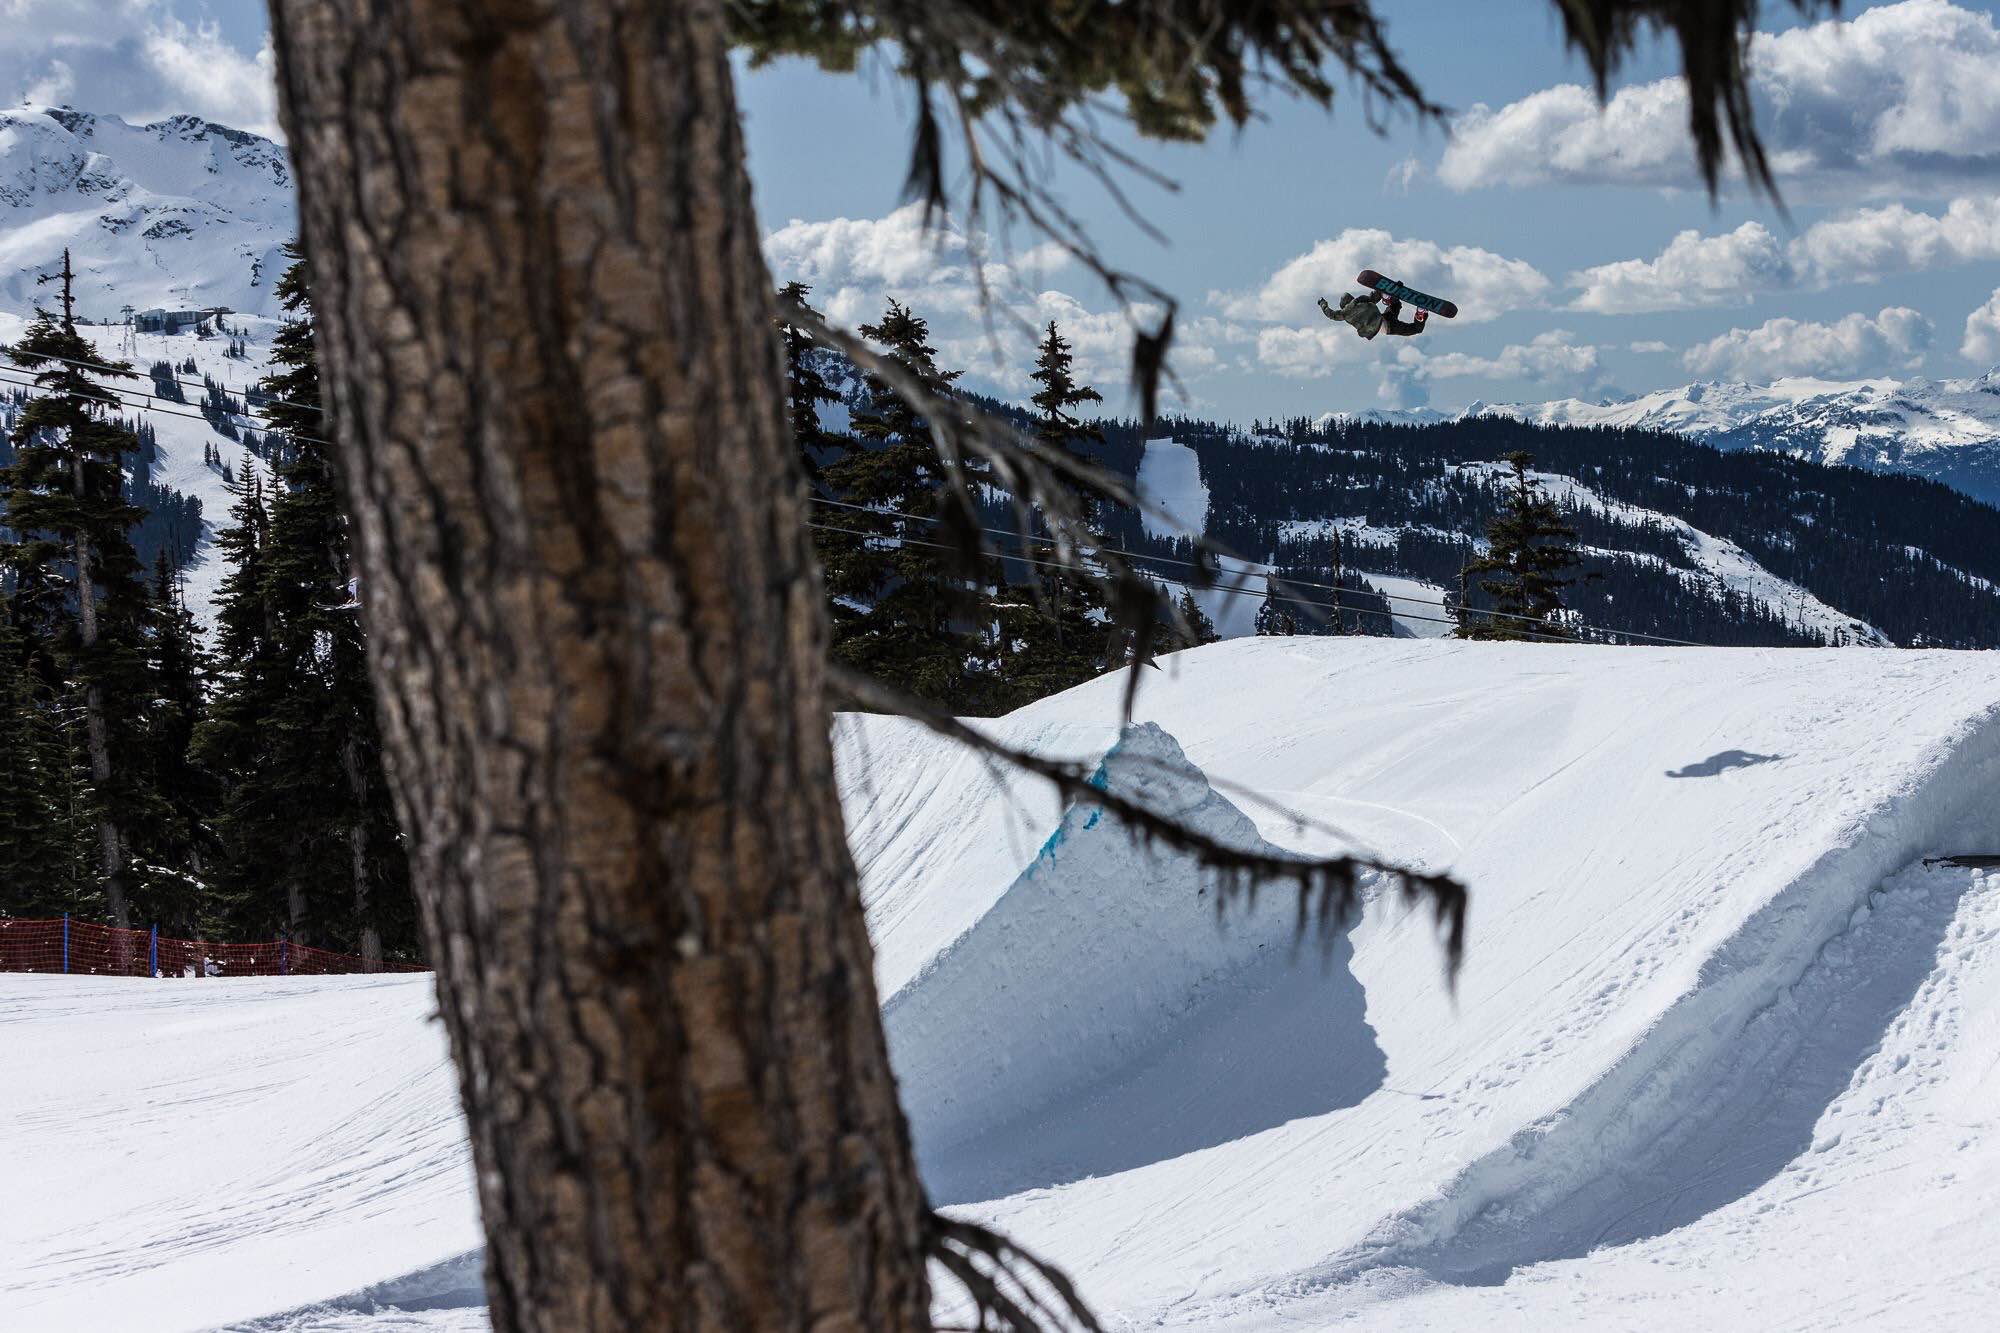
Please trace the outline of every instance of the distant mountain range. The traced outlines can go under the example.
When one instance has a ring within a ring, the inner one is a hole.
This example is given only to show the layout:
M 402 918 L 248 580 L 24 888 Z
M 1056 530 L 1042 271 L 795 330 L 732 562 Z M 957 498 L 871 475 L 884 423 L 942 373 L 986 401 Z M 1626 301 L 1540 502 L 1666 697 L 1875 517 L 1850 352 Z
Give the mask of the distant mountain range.
M 141 126 L 77 110 L 28 106 L 0 111 L 0 310 L 22 314 L 52 297 L 35 279 L 59 266 L 62 250 L 69 247 L 78 273 L 78 312 L 94 321 L 117 321 L 123 308 L 224 306 L 253 315 L 278 313 L 273 287 L 284 265 L 281 250 L 296 226 L 293 184 L 285 149 L 267 139 L 184 115 Z
M 1535 404 L 1474 402 L 1461 413 L 1425 409 L 1360 413 L 1345 419 L 1426 424 L 1483 416 L 1499 416 L 1548 425 L 1625 427 L 1668 431 L 1724 449 L 1764 449 L 1815 462 L 1846 464 L 1880 472 L 1903 472 L 1934 479 L 1990 504 L 2000 505 L 2000 368 L 1976 378 L 1956 380 L 1871 380 L 1842 382 L 1797 377 L 1763 385 L 1703 381 L 1619 401 L 1589 402 L 1572 398 Z

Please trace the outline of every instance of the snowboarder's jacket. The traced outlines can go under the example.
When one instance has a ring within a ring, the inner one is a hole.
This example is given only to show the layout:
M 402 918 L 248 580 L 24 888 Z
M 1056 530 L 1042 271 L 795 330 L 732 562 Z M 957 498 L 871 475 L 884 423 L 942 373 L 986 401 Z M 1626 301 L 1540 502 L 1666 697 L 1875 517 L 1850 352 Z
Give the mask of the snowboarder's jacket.
M 1385 329 L 1395 336 L 1413 336 L 1422 332 L 1425 324 L 1421 321 L 1403 322 L 1394 317 L 1400 312 L 1401 303 L 1392 298 L 1386 314 L 1369 298 L 1344 293 L 1337 311 L 1329 305 L 1323 297 L 1319 300 L 1320 309 L 1331 320 L 1350 323 L 1364 340 L 1372 339 Z

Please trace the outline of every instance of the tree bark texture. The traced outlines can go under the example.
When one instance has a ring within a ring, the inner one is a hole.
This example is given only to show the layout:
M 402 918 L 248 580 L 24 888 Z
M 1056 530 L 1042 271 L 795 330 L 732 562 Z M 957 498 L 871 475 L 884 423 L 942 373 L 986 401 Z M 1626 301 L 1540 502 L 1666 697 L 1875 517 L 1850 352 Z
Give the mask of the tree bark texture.
M 341 746 L 342 769 L 352 807 L 352 817 L 346 828 L 353 910 L 359 937 L 359 953 L 372 970 L 382 962 L 383 953 L 381 933 L 377 920 L 372 889 L 373 873 L 368 844 L 369 818 L 369 788 L 359 741 L 350 733 Z
M 825 628 L 784 417 L 784 382 L 717 0 L 271 0 L 284 120 L 297 168 L 320 346 L 351 516 L 387 751 L 470 1127 L 488 1243 L 486 1275 L 496 1329 L 897 1330 L 927 1326 L 923 1198 L 886 1055 L 862 913 L 834 787 L 823 679 Z

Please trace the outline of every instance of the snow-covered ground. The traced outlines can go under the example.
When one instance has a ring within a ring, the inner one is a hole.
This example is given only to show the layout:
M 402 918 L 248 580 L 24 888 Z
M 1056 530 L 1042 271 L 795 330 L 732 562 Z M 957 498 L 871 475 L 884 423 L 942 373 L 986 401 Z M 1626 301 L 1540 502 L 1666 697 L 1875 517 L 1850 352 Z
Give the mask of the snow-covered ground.
M 1071 1270 L 1113 1329 L 1976 1327 L 1996 1295 L 1988 1257 L 2000 1229 L 2000 876 L 1918 864 L 1939 851 L 2000 851 L 2000 659 L 1988 654 L 1642 649 L 1313 638 L 1237 640 L 1174 656 L 1145 678 L 1135 732 L 1116 727 L 1120 679 L 1098 681 L 985 725 L 1014 742 L 1101 765 L 1104 783 L 1141 794 L 1228 840 L 1315 851 L 1354 845 L 1461 875 L 1473 891 L 1469 956 L 1455 994 L 1446 990 L 1430 920 L 1380 893 L 1331 953 L 1294 949 L 1284 893 L 1217 917 L 1198 872 L 895 719 L 843 717 L 835 735 L 892 1047 L 926 1173 L 937 1198 L 1002 1227 Z M 0 1328 L 478 1328 L 473 1209 L 451 1086 L 422 980 L 100 984 L 0 977 L 11 1196 L 53 1202 L 0 1212 Z
M 0 1117 L 7 1139 L 6 1204 L 0 1207 L 0 1326 L 12 1330 L 195 1329 L 286 1309 L 306 1294 L 331 1296 L 405 1271 L 428 1256 L 462 1253 L 479 1242 L 464 1128 L 429 977 L 243 980 L 228 984 L 0 975 L 0 1044 L 10 1069 L 0 1084 Z
M 1204 533 L 1210 496 L 1201 475 L 1198 454 L 1192 447 L 1165 438 L 1146 441 L 1136 479 L 1136 492 L 1144 507 L 1141 518 L 1147 534 L 1164 538 L 1199 536 Z
M 286 150 L 267 139 L 183 114 L 136 127 L 114 116 L 26 104 L 0 111 L 0 308 L 22 315 L 51 295 L 36 279 L 59 265 L 66 247 L 73 256 L 80 316 L 114 319 L 122 309 L 221 307 L 275 316 L 275 284 L 284 266 L 283 245 L 295 235 L 295 206 Z
M 1454 632 L 1455 622 L 1448 616 L 1444 604 L 1446 590 L 1435 584 L 1404 576 L 1375 573 L 1363 569 L 1354 572 L 1388 598 L 1395 633 L 1403 637 L 1426 638 L 1446 638 Z

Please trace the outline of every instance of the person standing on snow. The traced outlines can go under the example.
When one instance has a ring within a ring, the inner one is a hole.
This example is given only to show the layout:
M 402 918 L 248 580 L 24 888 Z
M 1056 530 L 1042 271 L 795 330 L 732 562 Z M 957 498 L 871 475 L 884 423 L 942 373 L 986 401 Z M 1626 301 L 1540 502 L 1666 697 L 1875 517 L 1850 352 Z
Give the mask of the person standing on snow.
M 1376 306 L 1377 294 L 1362 296 L 1343 294 L 1337 311 L 1322 296 L 1318 303 L 1323 314 L 1332 321 L 1349 323 L 1364 340 L 1370 340 L 1385 330 L 1393 336 L 1417 336 L 1426 328 L 1426 313 L 1420 310 L 1414 321 L 1405 322 L 1398 318 L 1402 308 L 1400 300 L 1390 297 L 1386 313 Z

